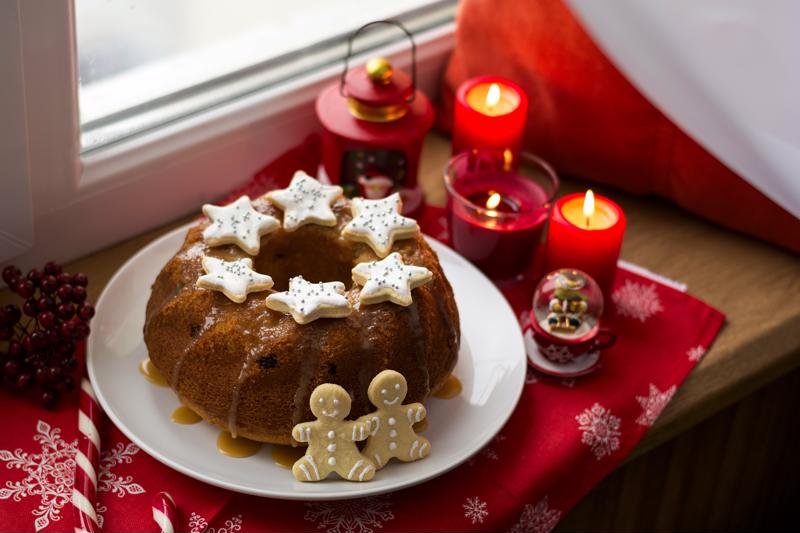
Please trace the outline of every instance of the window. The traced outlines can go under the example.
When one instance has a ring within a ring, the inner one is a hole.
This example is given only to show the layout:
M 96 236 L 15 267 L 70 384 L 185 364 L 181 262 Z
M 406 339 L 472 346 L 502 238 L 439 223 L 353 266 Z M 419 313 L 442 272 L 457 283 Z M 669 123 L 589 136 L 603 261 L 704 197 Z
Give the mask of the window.
M 9 118 L 0 136 L 0 165 L 4 194 L 0 194 L 0 262 L 11 260 L 26 268 L 50 259 L 67 261 L 194 212 L 204 202 L 216 200 L 246 180 L 253 172 L 318 129 L 313 103 L 318 93 L 340 75 L 348 37 L 360 24 L 385 17 L 399 20 L 416 35 L 418 85 L 433 96 L 453 41 L 456 0 L 338 0 L 169 0 L 10 0 L 0 1 L 0 116 Z M 378 26 L 357 40 L 352 66 L 374 55 L 388 56 L 400 68 L 408 68 L 409 56 L 406 38 L 395 28 Z
M 453 1 L 409 0 L 366 1 L 362 0 L 233 0 L 222 2 L 214 0 L 74 0 L 80 85 L 79 98 L 82 152 L 87 152 L 274 84 L 341 59 L 345 52 L 344 39 L 356 28 L 372 20 L 395 18 L 406 23 L 412 32 L 418 32 L 452 18 L 455 5 Z M 361 47 L 373 47 L 403 37 L 389 26 L 365 36 Z

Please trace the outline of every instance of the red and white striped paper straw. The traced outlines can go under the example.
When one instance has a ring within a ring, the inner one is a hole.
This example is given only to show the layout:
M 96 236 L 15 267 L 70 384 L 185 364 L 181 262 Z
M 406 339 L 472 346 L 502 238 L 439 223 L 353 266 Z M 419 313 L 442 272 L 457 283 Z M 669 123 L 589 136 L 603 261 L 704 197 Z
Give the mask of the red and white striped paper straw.
M 72 496 L 72 500 L 74 515 L 74 529 L 76 533 L 95 533 L 100 531 L 98 524 L 96 510 L 97 480 L 101 446 L 100 437 L 98 429 L 101 425 L 103 413 L 98 403 L 91 385 L 88 379 L 84 378 L 81 383 L 79 403 L 79 433 L 74 486 Z
M 176 507 L 174 501 L 168 492 L 160 492 L 154 496 L 152 507 L 152 512 L 153 518 L 161 533 L 174 533 L 176 520 Z

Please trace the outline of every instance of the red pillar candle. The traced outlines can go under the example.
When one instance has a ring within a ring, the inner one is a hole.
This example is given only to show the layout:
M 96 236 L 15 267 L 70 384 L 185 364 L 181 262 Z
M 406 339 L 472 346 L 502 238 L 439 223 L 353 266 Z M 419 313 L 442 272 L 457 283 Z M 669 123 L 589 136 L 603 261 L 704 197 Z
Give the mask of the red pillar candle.
M 483 76 L 467 80 L 460 85 L 456 93 L 454 109 L 453 136 L 453 153 L 475 148 L 493 148 L 502 150 L 509 149 L 515 155 L 521 151 L 528 106 L 528 98 L 524 91 L 516 84 L 506 79 L 494 76 Z
M 607 301 L 610 297 L 626 225 L 626 221 L 623 211 L 617 204 L 606 198 L 587 191 L 586 195 L 579 193 L 568 195 L 558 200 L 552 210 L 546 248 L 546 273 L 561 268 L 574 268 L 584 271 L 597 281 Z
M 446 169 L 445 179 L 448 195 L 447 209 L 451 244 L 455 250 L 471 261 L 493 280 L 505 280 L 514 278 L 528 267 L 540 241 L 558 185 L 557 177 L 547 164 L 534 156 L 524 153 L 519 156 L 519 170 L 511 170 L 501 151 L 476 150 L 455 155 Z

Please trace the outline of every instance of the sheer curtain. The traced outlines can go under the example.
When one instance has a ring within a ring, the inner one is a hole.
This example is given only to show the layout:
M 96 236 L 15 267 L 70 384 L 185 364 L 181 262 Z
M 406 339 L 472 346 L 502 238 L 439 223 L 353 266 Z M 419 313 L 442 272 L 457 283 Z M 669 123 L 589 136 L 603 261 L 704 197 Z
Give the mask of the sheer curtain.
M 779 0 L 763 3 L 746 0 L 676 0 L 664 2 L 568 0 L 570 6 L 597 43 L 629 80 L 675 123 L 724 163 L 768 197 L 796 217 L 800 217 L 800 34 L 796 29 L 800 16 L 800 4 L 791 0 Z

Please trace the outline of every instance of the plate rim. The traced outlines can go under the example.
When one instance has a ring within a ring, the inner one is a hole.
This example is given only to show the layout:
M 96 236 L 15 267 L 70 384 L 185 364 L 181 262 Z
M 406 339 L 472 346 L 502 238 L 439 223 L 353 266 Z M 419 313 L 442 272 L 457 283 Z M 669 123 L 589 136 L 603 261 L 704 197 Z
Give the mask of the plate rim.
M 298 493 L 294 494 L 266 489 L 256 490 L 212 477 L 183 465 L 152 447 L 125 424 L 121 420 L 98 387 L 93 354 L 94 336 L 90 337 L 86 344 L 86 370 L 96 398 L 100 404 L 104 413 L 125 436 L 151 457 L 173 470 L 201 482 L 238 493 L 261 497 L 297 501 L 324 501 L 353 499 L 390 493 L 415 486 L 445 474 L 461 465 L 487 445 L 502 429 L 516 409 L 524 389 L 527 361 L 524 338 L 521 329 L 516 329 L 519 333 L 517 340 L 521 361 L 521 372 L 517 372 L 517 380 L 512 408 L 498 418 L 501 422 L 495 431 L 488 432 L 476 447 L 474 452 L 440 469 L 431 471 L 392 487 L 380 487 L 370 488 L 368 483 L 359 491 Z M 102 309 L 109 290 L 130 264 L 166 241 L 186 232 L 191 227 L 198 222 L 192 221 L 171 230 L 150 242 L 129 258 L 118 268 L 106 284 L 95 305 L 98 312 Z M 516 315 L 508 301 L 495 284 L 470 262 L 447 245 L 427 235 L 422 235 L 437 254 L 442 250 L 456 257 L 469 270 L 486 280 L 491 287 L 497 292 L 502 304 L 510 315 L 516 322 Z

